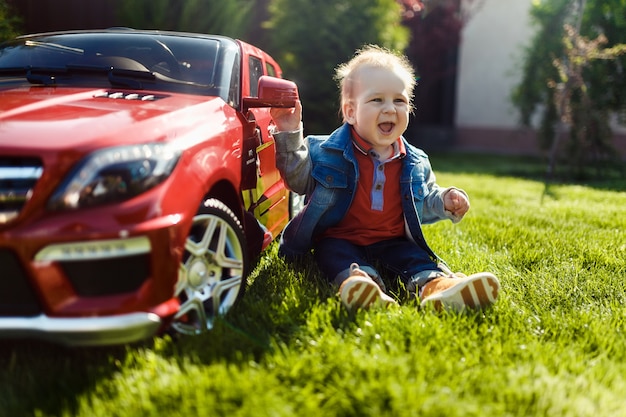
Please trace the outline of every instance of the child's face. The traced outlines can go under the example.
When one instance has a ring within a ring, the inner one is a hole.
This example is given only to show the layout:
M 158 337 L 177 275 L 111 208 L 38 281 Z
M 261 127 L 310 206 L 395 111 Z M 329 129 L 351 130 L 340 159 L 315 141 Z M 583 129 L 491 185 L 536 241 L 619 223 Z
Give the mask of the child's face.
M 354 127 L 359 136 L 371 144 L 377 152 L 384 154 L 389 148 L 407 128 L 410 110 L 409 97 L 402 79 L 394 72 L 388 69 L 373 67 L 364 67 L 355 71 L 353 82 L 352 97 L 344 103 L 343 113 L 345 120 Z

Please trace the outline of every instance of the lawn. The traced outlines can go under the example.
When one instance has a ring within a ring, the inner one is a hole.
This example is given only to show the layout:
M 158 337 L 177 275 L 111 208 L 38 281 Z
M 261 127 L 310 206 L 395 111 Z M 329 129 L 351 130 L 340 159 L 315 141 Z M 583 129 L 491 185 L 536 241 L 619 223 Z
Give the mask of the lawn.
M 588 183 L 551 185 L 547 190 L 541 179 L 542 162 L 520 158 L 441 154 L 431 157 L 440 184 L 463 187 L 471 196 L 472 208 L 464 220 L 455 226 L 448 221 L 425 227 L 426 238 L 453 269 L 467 273 L 490 271 L 499 276 L 503 289 L 497 303 L 488 311 L 467 314 L 439 313 L 419 308 L 391 278 L 389 283 L 402 304 L 396 308 L 348 313 L 311 263 L 288 265 L 277 257 L 275 245 L 259 260 L 243 299 L 225 319 L 218 322 L 213 332 L 200 337 L 162 337 L 137 345 L 106 348 L 70 349 L 32 341 L 0 341 L 0 416 L 374 416 L 626 416 L 626 181 L 621 173 Z

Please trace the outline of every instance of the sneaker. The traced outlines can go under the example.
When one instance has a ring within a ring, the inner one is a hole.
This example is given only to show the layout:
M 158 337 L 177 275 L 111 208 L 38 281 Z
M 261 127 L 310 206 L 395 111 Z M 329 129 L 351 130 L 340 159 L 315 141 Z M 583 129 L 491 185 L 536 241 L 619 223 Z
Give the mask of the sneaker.
M 438 311 L 444 310 L 461 311 L 468 309 L 478 310 L 483 309 L 491 305 L 496 301 L 500 287 L 497 277 L 490 273 L 484 272 L 466 276 L 461 275 L 463 274 L 438 277 L 427 283 L 424 287 L 420 297 L 422 306 L 431 305 Z
M 339 289 L 339 295 L 342 302 L 345 307 L 350 310 L 355 310 L 361 308 L 366 309 L 373 305 L 386 307 L 398 303 L 385 293 L 368 274 L 358 268 L 358 265 L 354 264 L 351 267 L 352 275 L 345 280 L 341 285 Z

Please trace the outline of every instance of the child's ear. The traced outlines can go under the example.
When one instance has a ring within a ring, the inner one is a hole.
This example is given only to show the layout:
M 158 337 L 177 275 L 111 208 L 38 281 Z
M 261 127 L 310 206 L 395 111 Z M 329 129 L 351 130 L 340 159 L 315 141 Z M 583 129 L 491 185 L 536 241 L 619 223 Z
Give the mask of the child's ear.
M 355 119 L 356 110 L 354 106 L 354 102 L 351 100 L 347 100 L 343 103 L 342 107 L 342 110 L 344 121 L 350 124 L 354 124 L 356 117 Z

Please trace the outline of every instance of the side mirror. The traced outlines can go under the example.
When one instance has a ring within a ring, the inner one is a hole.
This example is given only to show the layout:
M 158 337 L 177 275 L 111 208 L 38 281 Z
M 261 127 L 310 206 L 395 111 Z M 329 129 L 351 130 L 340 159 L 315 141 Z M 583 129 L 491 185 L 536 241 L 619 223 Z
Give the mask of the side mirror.
M 258 97 L 243 97 L 243 109 L 244 115 L 250 108 L 269 107 L 280 107 L 285 108 L 294 107 L 298 97 L 297 85 L 291 81 L 269 76 L 260 76 L 258 83 Z

